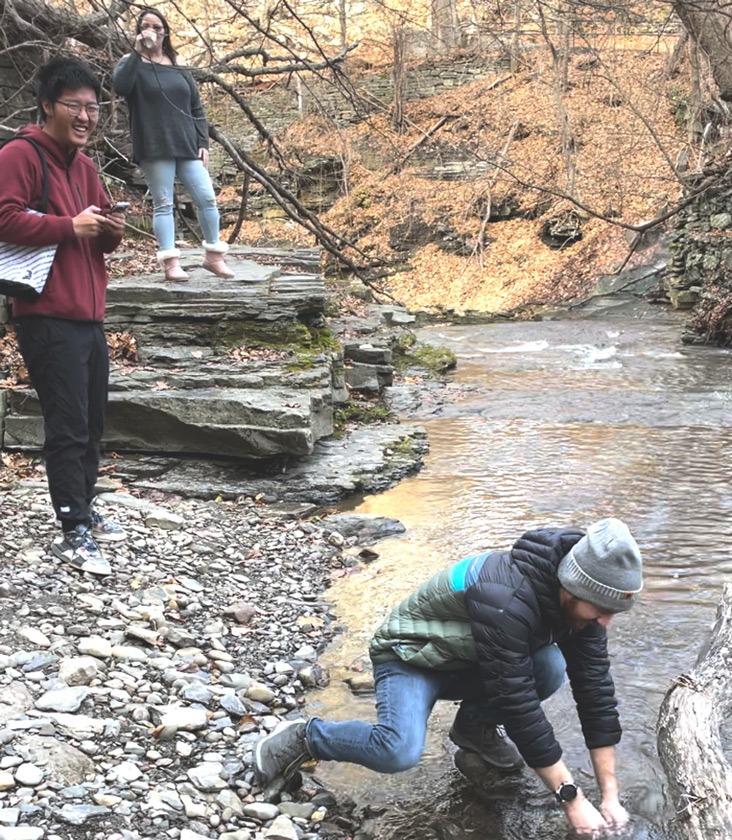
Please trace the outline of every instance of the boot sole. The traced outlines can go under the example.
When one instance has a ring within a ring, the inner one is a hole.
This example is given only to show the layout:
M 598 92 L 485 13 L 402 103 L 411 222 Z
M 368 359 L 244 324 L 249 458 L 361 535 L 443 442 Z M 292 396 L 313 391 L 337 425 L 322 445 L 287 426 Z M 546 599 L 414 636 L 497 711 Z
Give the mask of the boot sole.
M 233 273 L 225 272 L 221 272 L 212 267 L 203 264 L 203 268 L 207 271 L 222 279 L 233 279 L 236 275 Z
M 92 535 L 95 541 L 108 543 L 121 542 L 127 539 L 127 533 L 119 534 L 115 534 L 97 533 L 92 528 Z

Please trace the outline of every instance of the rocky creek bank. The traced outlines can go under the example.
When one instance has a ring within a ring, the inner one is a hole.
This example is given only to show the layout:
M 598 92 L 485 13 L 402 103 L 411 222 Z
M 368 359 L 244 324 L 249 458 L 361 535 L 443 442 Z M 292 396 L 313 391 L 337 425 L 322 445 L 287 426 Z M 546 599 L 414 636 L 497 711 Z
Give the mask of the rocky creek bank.
M 282 718 L 297 716 L 306 691 L 329 680 L 316 659 L 338 629 L 324 593 L 333 577 L 357 571 L 360 557 L 374 558 L 358 544 L 401 529 L 397 522 L 350 516 L 308 522 L 245 498 L 220 502 L 145 496 L 109 491 L 99 495 L 98 508 L 127 528 L 127 541 L 104 547 L 115 569 L 111 578 L 99 579 L 68 569 L 47 551 L 55 530 L 44 482 L 26 478 L 0 490 L 4 568 L 0 584 L 0 839 L 5 840 L 132 840 L 150 836 L 175 840 L 309 840 L 352 836 L 358 823 L 308 774 L 301 789 L 263 798 L 252 771 L 252 745 Z
M 367 305 L 333 319 L 332 330 L 341 349 L 312 347 L 295 356 L 289 351 L 240 360 L 206 355 L 189 318 L 193 305 L 178 320 L 189 327 L 177 352 L 145 343 L 141 364 L 115 369 L 118 394 L 137 390 L 124 382 L 148 380 L 154 384 L 135 398 L 138 408 L 186 381 L 195 402 L 202 382 L 224 377 L 217 364 L 241 364 L 254 378 L 244 386 L 253 392 L 276 388 L 274 362 L 294 367 L 282 405 L 298 398 L 297 389 L 321 388 L 329 424 L 334 417 L 332 395 L 352 393 L 338 433 L 308 438 L 307 426 L 297 437 L 311 451 L 255 460 L 152 451 L 115 453 L 105 460 L 96 505 L 127 529 L 127 541 L 102 546 L 115 571 L 103 580 L 68 569 L 48 551 L 57 531 L 40 462 L 25 458 L 39 429 L 31 395 L 11 394 L 4 432 L 25 437 L 24 455 L 7 446 L 3 458 L 12 469 L 0 473 L 3 573 L 0 579 L 0 840 L 135 840 L 149 836 L 177 840 L 323 840 L 357 835 L 366 818 L 325 789 L 316 775 L 304 774 L 300 789 L 264 794 L 257 786 L 252 764 L 254 743 L 284 717 L 298 717 L 307 691 L 329 681 L 317 658 L 339 629 L 326 597 L 332 578 L 352 574 L 377 555 L 370 546 L 382 536 L 404 530 L 398 521 L 326 513 L 323 508 L 358 492 L 377 492 L 418 468 L 427 445 L 423 429 L 388 418 L 392 409 L 403 416 L 437 411 L 450 387 L 436 380 L 423 385 L 415 369 L 394 383 L 392 350 L 412 319 L 403 309 Z M 166 416 L 180 440 L 190 433 L 161 400 L 149 414 L 121 414 L 131 432 Z M 138 336 L 152 335 L 156 317 L 167 318 L 177 305 L 147 310 L 141 303 L 134 318 Z M 171 388 L 153 387 L 167 369 Z M 182 335 L 167 322 L 158 336 Z M 268 423 L 264 410 L 254 439 Z M 299 331 L 296 315 L 282 318 Z M 372 410 L 377 422 L 363 422 Z

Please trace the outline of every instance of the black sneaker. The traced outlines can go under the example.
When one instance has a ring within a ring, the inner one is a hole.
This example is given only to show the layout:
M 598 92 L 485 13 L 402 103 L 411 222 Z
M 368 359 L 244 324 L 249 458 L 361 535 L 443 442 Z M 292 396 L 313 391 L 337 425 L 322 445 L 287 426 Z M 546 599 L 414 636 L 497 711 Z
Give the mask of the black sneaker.
M 450 739 L 458 746 L 468 751 L 476 753 L 486 763 L 501 770 L 510 771 L 518 770 L 524 766 L 524 762 L 516 748 L 506 734 L 504 727 L 499 725 L 493 726 L 470 720 L 469 716 L 460 709 L 457 714 L 449 734 Z
M 79 524 L 71 531 L 65 532 L 54 540 L 52 546 L 52 554 L 79 570 L 102 576 L 111 574 L 111 567 L 102 554 L 87 525 Z
M 92 535 L 96 541 L 103 542 L 113 542 L 122 541 L 127 538 L 127 534 L 123 528 L 117 523 L 104 517 L 93 508 L 90 512 L 90 519 Z
M 269 785 L 275 778 L 282 777 L 286 780 L 290 779 L 304 762 L 311 758 L 305 735 L 306 722 L 302 720 L 281 722 L 271 733 L 260 740 L 255 747 L 255 765 L 261 787 Z

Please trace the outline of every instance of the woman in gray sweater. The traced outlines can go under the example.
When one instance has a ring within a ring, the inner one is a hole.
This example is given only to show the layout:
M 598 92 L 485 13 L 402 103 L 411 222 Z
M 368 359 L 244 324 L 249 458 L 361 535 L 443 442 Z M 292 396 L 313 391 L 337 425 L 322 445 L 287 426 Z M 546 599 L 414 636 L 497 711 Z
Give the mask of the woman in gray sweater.
M 188 277 L 179 264 L 180 251 L 175 247 L 174 182 L 177 176 L 192 197 L 204 238 L 205 257 L 203 267 L 221 277 L 232 277 L 233 273 L 223 259 L 229 245 L 219 240 L 219 215 L 212 183 L 208 171 L 208 128 L 199 93 L 190 71 L 179 66 L 176 53 L 171 43 L 169 26 L 164 16 L 155 8 L 144 8 L 137 17 L 134 49 L 120 60 L 114 70 L 112 82 L 115 92 L 126 99 L 128 107 L 134 159 L 141 167 L 153 200 L 153 229 L 158 245 L 158 258 L 164 267 L 166 280 L 185 281 Z

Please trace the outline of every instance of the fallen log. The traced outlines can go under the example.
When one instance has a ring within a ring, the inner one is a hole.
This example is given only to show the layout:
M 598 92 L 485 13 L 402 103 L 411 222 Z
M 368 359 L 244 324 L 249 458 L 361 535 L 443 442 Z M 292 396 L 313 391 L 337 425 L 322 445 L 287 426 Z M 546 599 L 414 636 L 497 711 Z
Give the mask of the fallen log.
M 724 754 L 721 729 L 732 705 L 732 584 L 724 587 L 710 639 L 692 670 L 678 677 L 666 695 L 661 706 L 657 728 L 658 752 L 669 783 L 669 792 L 676 811 L 672 823 L 673 835 L 681 840 L 729 840 L 732 836 L 732 767 Z

